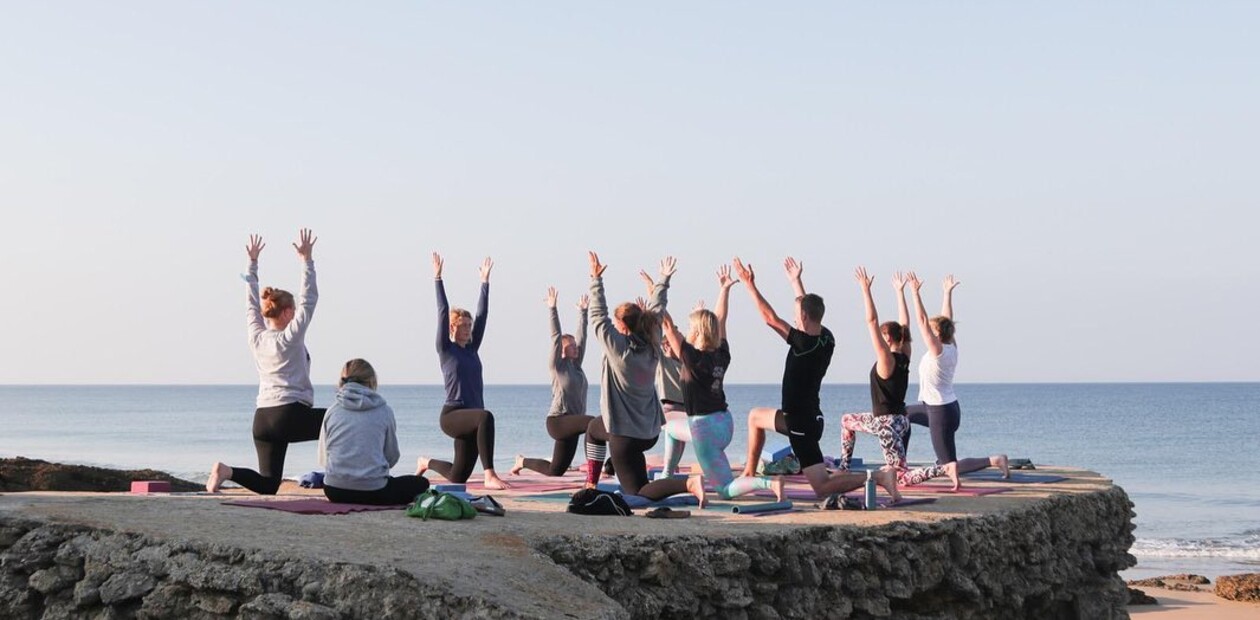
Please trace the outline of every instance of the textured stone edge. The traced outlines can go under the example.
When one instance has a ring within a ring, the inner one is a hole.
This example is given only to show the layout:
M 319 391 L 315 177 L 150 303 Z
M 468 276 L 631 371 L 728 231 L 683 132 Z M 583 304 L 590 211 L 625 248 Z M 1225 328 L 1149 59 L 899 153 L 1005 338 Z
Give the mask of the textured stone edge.
M 896 522 L 882 526 L 839 526 L 785 527 L 783 533 L 665 537 L 640 535 L 606 536 L 553 536 L 537 541 L 534 547 L 622 604 L 637 618 L 857 618 L 862 617 L 949 618 L 1127 618 L 1128 588 L 1117 573 L 1137 563 L 1128 551 L 1133 541 L 1133 505 L 1121 487 L 1092 492 L 1055 495 L 1003 513 L 933 522 Z
M 220 618 L 224 617 L 305 619 L 466 617 L 485 618 L 522 618 L 520 612 L 477 596 L 460 596 L 395 568 L 278 557 L 272 553 L 209 544 L 160 540 L 148 536 L 91 527 L 51 523 L 0 513 L 0 616 L 7 618 Z

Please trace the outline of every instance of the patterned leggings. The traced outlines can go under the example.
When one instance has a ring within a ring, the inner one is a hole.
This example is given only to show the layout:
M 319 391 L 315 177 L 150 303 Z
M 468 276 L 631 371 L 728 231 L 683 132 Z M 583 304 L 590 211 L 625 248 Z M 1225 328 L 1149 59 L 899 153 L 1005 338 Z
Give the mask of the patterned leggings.
M 840 465 L 841 470 L 848 471 L 857 432 L 863 432 L 875 435 L 879 440 L 885 461 L 888 466 L 898 472 L 898 483 L 903 486 L 915 485 L 932 478 L 944 475 L 945 471 L 942 465 L 911 469 L 907 468 L 905 447 L 902 438 L 910 426 L 906 415 L 877 416 L 871 413 L 851 413 L 842 415 L 842 455 Z
M 721 498 L 728 499 L 757 490 L 771 488 L 769 478 L 747 477 L 734 478 L 729 461 L 724 451 L 731 441 L 733 434 L 733 421 L 729 410 L 703 415 L 671 418 L 663 428 L 666 438 L 665 451 L 665 475 L 672 475 L 677 469 L 687 442 L 693 444 L 696 457 L 707 482 L 711 483 Z

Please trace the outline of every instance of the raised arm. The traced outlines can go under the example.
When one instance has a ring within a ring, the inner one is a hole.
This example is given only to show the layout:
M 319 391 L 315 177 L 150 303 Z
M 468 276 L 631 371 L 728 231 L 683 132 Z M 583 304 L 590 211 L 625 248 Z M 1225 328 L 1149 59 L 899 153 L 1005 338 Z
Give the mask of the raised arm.
M 806 290 L 803 284 L 802 276 L 803 268 L 803 262 L 799 262 L 791 257 L 785 258 L 784 265 L 786 275 L 794 291 L 794 295 L 798 298 L 806 295 Z
M 667 343 L 673 351 L 678 352 L 677 358 L 682 360 L 682 355 L 684 338 L 673 321 L 671 315 L 666 311 L 661 314 L 663 334 Z
M 898 308 L 898 320 L 903 328 L 903 339 L 902 352 L 908 356 L 912 355 L 911 341 L 909 329 L 909 313 L 904 291 L 905 286 L 908 281 L 908 276 L 899 271 L 894 273 L 892 280 L 893 286 L 897 294 Z
M 606 354 L 623 355 L 629 348 L 628 340 L 616 330 L 609 315 L 602 278 L 607 266 L 601 263 L 597 254 L 593 251 L 588 253 L 591 280 L 590 289 L 590 300 L 589 319 L 596 336 L 604 345 Z
M 786 340 L 791 330 L 791 326 L 777 315 L 772 307 L 764 298 L 758 289 L 755 282 L 755 274 L 751 264 L 745 266 L 737 256 L 732 260 L 735 271 L 739 280 L 743 281 L 759 312 L 765 323 Z
M 730 272 L 730 266 L 726 265 L 719 266 L 717 274 L 719 285 L 719 290 L 715 310 L 715 315 L 718 321 L 719 333 L 719 340 L 726 340 L 726 322 L 728 314 L 729 300 L 729 293 L 732 286 L 739 281 L 731 277 Z
M 490 273 L 493 266 L 492 260 L 487 256 L 480 267 L 480 278 L 481 282 L 477 307 L 474 320 L 470 346 L 475 350 L 479 349 L 486 329 L 488 310 L 488 300 Z
M 549 313 L 549 319 L 551 338 L 551 349 L 549 359 L 549 368 L 553 370 L 558 367 L 562 359 L 563 350 L 561 325 L 556 307 L 557 297 L 557 290 L 553 287 L 549 287 L 545 298 Z
M 931 328 L 928 316 L 921 297 L 920 291 L 922 282 L 913 271 L 907 275 L 907 280 L 911 286 L 913 294 L 916 312 L 916 321 L 921 335 L 930 354 L 934 356 L 939 356 L 943 349 L 941 341 Z
M 294 318 L 284 330 L 283 337 L 289 341 L 301 339 L 308 327 L 316 306 L 318 298 L 318 294 L 313 257 L 313 248 L 317 240 L 309 229 L 300 229 L 299 242 L 292 244 L 303 263 L 303 268 L 300 291 L 296 306 Z
M 445 351 L 451 344 L 449 332 L 450 326 L 450 306 L 446 295 L 442 278 L 443 264 L 443 258 L 435 251 L 432 255 L 437 306 L 437 313 L 436 350 L 439 354 Z
M 953 320 L 952 297 L 952 292 L 954 288 L 958 286 L 961 282 L 957 280 L 956 280 L 952 274 L 946 276 L 943 283 L 943 298 L 941 314 L 952 321 Z
M 262 250 L 265 246 L 260 235 L 250 235 L 250 239 L 246 249 L 249 260 L 248 273 L 245 278 L 247 285 L 247 332 L 251 346 L 255 346 L 259 335 L 267 329 L 262 315 L 259 289 L 258 270 L 258 259 Z
M 656 282 L 652 289 L 648 304 L 648 310 L 659 313 L 664 312 L 667 306 L 667 291 L 669 287 L 672 276 L 676 271 L 677 260 L 673 257 L 669 256 L 662 259 L 660 266 L 660 280 Z
M 879 321 L 874 301 L 871 292 L 872 277 L 868 275 L 864 267 L 858 267 L 855 272 L 855 276 L 864 297 L 866 321 L 877 360 L 876 369 L 879 376 L 884 379 L 890 378 L 895 368 L 895 360 L 880 331 Z
M 579 366 L 583 363 L 586 350 L 588 310 L 589 304 L 589 299 L 588 295 L 582 295 L 579 299 L 577 306 L 579 310 L 579 320 L 574 335 L 576 342 L 578 353 L 576 362 Z

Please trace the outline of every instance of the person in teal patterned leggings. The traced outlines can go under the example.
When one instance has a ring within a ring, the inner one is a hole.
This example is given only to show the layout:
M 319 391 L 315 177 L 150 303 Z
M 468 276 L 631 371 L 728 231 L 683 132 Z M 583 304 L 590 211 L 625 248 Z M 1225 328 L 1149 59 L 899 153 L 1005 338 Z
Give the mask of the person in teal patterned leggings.
M 725 328 L 730 287 L 738 281 L 731 278 L 729 267 L 723 266 L 718 270 L 719 290 L 716 313 L 700 307 L 691 313 L 689 335 L 685 340 L 668 314 L 662 314 L 664 335 L 673 351 L 677 352 L 680 361 L 686 417 L 670 419 L 663 428 L 666 439 L 666 476 L 671 475 L 677 470 L 685 443 L 691 443 L 706 480 L 713 484 L 718 495 L 725 499 L 763 489 L 773 490 L 777 498 L 783 500 L 783 480 L 747 476 L 735 478 L 725 451 L 733 436 L 733 421 L 724 395 L 723 380 L 731 359 Z

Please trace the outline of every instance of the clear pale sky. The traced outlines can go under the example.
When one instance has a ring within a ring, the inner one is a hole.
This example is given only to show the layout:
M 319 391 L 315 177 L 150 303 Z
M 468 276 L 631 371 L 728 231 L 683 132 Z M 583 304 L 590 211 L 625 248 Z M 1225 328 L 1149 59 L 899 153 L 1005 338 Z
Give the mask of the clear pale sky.
M 544 383 L 547 336 L 544 289 L 558 286 L 567 329 L 574 320 L 570 305 L 587 286 L 586 249 L 602 252 L 612 302 L 640 294 L 637 271 L 672 253 L 681 261 L 673 292 L 676 310 L 715 293 L 715 266 L 737 254 L 754 265 L 770 303 L 790 317 L 792 296 L 779 265 L 788 254 L 805 261 L 805 284 L 828 301 L 826 323 L 841 341 L 828 382 L 863 383 L 873 358 L 852 270 L 861 263 L 874 272 L 882 319 L 896 316 L 888 276 L 895 269 L 918 269 L 933 313 L 939 305 L 941 276 L 955 273 L 962 382 L 1257 380 L 1255 313 L 1260 304 L 1256 206 L 1260 180 L 1260 5 L 1251 2 L 887 3 L 681 3 L 162 2 L 11 3 L 0 18 L 0 383 L 251 383 L 257 379 L 244 336 L 244 242 L 251 231 L 266 236 L 262 282 L 296 290 L 300 268 L 290 244 L 301 226 L 314 228 L 321 298 L 308 339 L 317 383 L 331 383 L 345 359 L 365 356 L 388 383 L 439 383 L 429 252 L 444 252 L 452 303 L 474 305 L 479 258 L 494 257 L 490 323 L 482 353 L 487 383 Z M 778 382 L 785 348 L 759 320 L 742 288 L 731 304 L 732 382 Z M 598 377 L 598 353 L 586 367 Z

